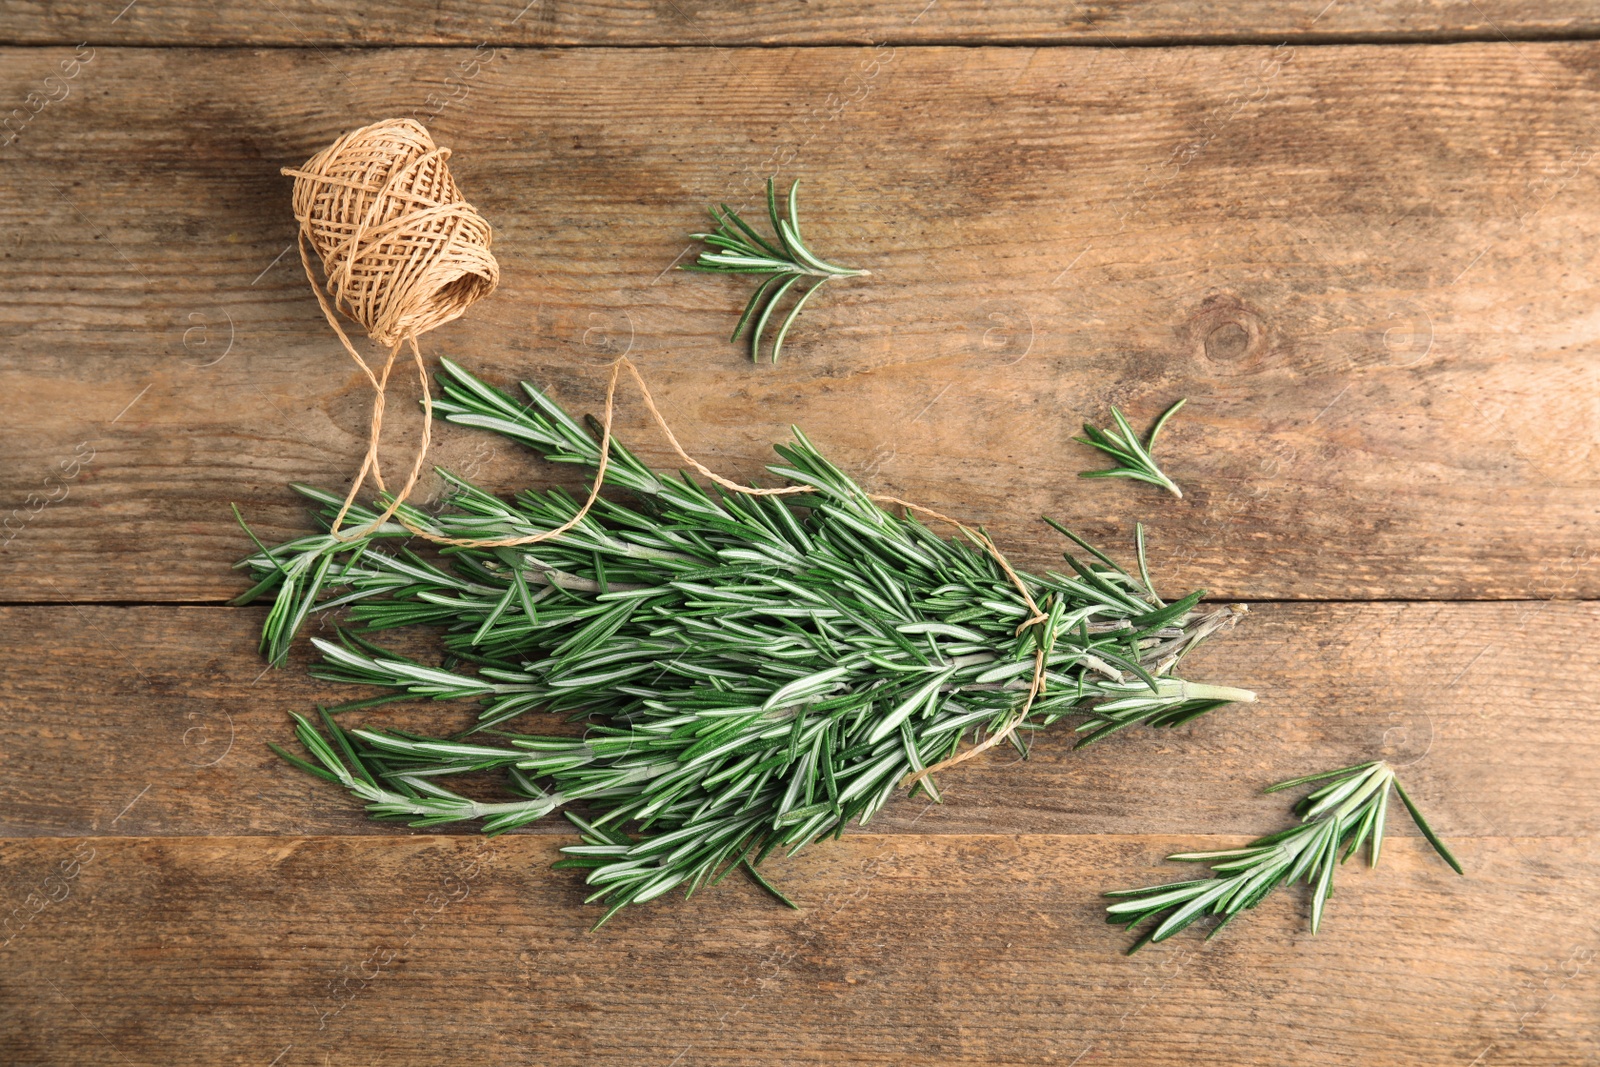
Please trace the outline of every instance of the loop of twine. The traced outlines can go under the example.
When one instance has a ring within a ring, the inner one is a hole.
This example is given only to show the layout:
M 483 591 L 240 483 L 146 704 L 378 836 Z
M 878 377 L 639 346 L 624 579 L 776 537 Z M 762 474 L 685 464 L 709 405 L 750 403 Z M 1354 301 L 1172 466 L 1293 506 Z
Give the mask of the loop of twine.
M 425 128 L 411 119 L 382 121 L 342 136 L 299 169 L 283 168 L 282 173 L 295 178 L 293 202 L 301 261 L 325 318 L 375 391 L 365 458 L 329 531 L 338 540 L 357 541 L 392 518 L 413 534 L 435 544 L 477 549 L 530 545 L 559 537 L 582 522 L 599 498 L 609 462 L 616 394 L 622 369 L 628 370 L 649 412 L 677 457 L 700 475 L 731 492 L 761 496 L 817 492 L 810 484 L 765 489 L 746 486 L 717 474 L 687 453 L 657 406 L 637 366 L 624 355 L 611 364 L 596 474 L 587 499 L 569 521 L 528 536 L 494 539 L 448 538 L 418 526 L 397 511 L 415 489 L 431 442 L 433 400 L 417 336 L 458 317 L 497 287 L 500 269 L 490 250 L 492 232 L 488 223 L 463 198 L 446 164 L 451 150 L 437 146 Z M 380 493 L 387 493 L 380 470 L 379 448 L 389 377 L 402 347 L 409 347 L 419 376 L 424 415 L 417 453 L 403 485 L 374 520 L 341 536 L 340 529 L 369 475 Z M 868 494 L 873 501 L 895 505 L 955 527 L 992 557 L 1033 612 L 1015 632 L 1049 622 L 1027 587 L 988 535 L 927 507 L 887 495 Z M 1050 635 L 1038 640 L 1032 682 L 1022 705 L 1005 726 L 971 748 L 905 778 L 905 786 L 980 754 L 1012 735 L 1044 688 Z M 337 308 L 362 325 L 374 341 L 389 348 L 378 372 L 359 353 L 338 321 Z M 325 283 L 319 285 L 312 264 L 312 252 L 320 259 Z

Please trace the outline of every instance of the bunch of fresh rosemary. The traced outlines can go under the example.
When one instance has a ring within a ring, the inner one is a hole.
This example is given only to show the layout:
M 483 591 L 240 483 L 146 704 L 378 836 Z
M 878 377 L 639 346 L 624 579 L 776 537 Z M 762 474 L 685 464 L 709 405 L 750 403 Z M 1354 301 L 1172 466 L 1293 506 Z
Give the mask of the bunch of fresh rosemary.
M 1175 726 L 1250 692 L 1182 681 L 1171 671 L 1196 642 L 1238 618 L 1235 610 L 1198 611 L 1199 591 L 1167 604 L 1151 590 L 1141 548 L 1138 578 L 1062 528 L 1087 555 L 1043 576 L 1010 572 L 984 537 L 947 540 L 916 519 L 886 512 L 797 431 L 770 473 L 811 490 L 793 497 L 705 489 L 686 477 L 654 473 L 613 440 L 604 485 L 627 492 L 626 503 L 602 497 L 572 529 L 549 541 L 510 548 L 447 547 L 437 563 L 408 550 L 406 525 L 390 520 L 353 541 L 317 534 L 259 551 L 242 562 L 258 582 L 241 600 L 272 595 L 262 649 L 277 664 L 310 614 L 342 608 L 365 633 L 421 624 L 443 629 L 444 666 L 407 660 L 348 630 L 338 643 L 318 640 L 317 677 L 391 691 L 347 708 L 406 698 L 479 698 L 482 719 L 469 734 L 441 739 L 385 729 L 300 720 L 297 733 L 311 758 L 284 757 L 357 795 L 373 815 L 425 826 L 475 819 L 486 833 L 504 832 L 564 807 L 583 841 L 564 850 L 609 910 L 716 881 L 736 866 L 751 872 L 777 847 L 793 851 L 879 811 L 905 779 L 953 755 L 968 736 L 1003 731 L 1024 752 L 1026 733 L 1077 714 L 1083 744 L 1138 723 Z M 553 461 L 597 469 L 602 455 L 594 435 L 531 385 L 516 399 L 445 361 L 437 411 L 450 421 L 498 433 Z M 443 471 L 454 487 L 450 512 L 437 516 L 403 505 L 395 516 L 436 536 L 488 540 L 529 536 L 573 520 L 581 504 L 559 488 L 501 499 Z M 582 736 L 508 731 L 506 727 L 533 710 L 585 720 Z M 501 771 L 505 795 L 490 803 L 444 785 L 454 775 Z M 342 502 L 338 494 L 300 487 L 320 507 L 324 526 Z M 356 509 L 350 520 L 370 524 L 377 512 Z M 932 777 L 915 783 L 937 800 Z

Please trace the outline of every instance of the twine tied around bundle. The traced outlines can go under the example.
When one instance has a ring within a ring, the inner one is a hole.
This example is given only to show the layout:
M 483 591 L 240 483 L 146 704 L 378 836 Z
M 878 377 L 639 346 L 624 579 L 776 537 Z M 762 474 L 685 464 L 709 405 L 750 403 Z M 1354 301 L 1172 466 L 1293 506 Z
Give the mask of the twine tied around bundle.
M 527 545 L 558 537 L 582 521 L 597 501 L 608 467 L 616 392 L 622 370 L 629 370 L 648 411 L 678 457 L 698 473 L 726 489 L 747 495 L 783 495 L 817 491 L 807 484 L 766 489 L 746 486 L 714 473 L 685 451 L 657 406 L 636 365 L 624 355 L 611 364 L 597 470 L 587 500 L 567 523 L 531 535 L 499 539 L 447 538 L 420 527 L 397 511 L 415 488 L 431 441 L 432 405 L 427 371 L 416 338 L 459 317 L 497 287 L 500 269 L 491 251 L 492 231 L 487 221 L 464 199 L 447 166 L 450 149 L 436 145 L 428 131 L 413 119 L 384 120 L 346 134 L 298 168 L 283 168 L 281 173 L 294 178 L 293 202 L 301 261 L 327 321 L 374 389 L 367 453 L 329 532 L 337 540 L 357 541 L 393 518 L 412 533 L 434 543 L 475 549 Z M 1043 625 L 1036 647 L 1033 679 L 1022 704 L 1003 727 L 966 751 L 909 775 L 906 785 L 971 758 L 1012 736 L 1044 689 L 1046 660 L 1054 637 L 1047 614 L 988 535 L 933 510 L 895 497 L 873 494 L 873 501 L 899 506 L 955 527 L 992 557 L 1032 611 L 1015 632 Z M 409 346 L 419 375 L 424 418 L 417 454 L 402 488 L 389 495 L 382 478 L 378 456 L 388 380 L 401 348 Z M 340 528 L 369 476 L 390 502 L 372 522 L 341 536 Z M 373 341 L 389 349 L 378 370 L 360 354 L 339 322 L 339 310 L 361 325 Z M 324 281 L 319 283 L 312 262 L 313 252 L 320 263 Z

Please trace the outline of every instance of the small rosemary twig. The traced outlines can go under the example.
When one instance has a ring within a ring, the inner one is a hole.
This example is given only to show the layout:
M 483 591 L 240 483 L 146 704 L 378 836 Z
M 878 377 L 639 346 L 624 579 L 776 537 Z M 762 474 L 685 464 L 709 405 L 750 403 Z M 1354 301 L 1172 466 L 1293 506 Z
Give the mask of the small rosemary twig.
M 821 260 L 802 241 L 797 214 L 798 179 L 792 184 L 788 196 L 788 219 L 780 217 L 773 180 L 767 179 L 767 210 L 776 238 L 776 244 L 762 237 L 726 203 L 708 210 L 718 226 L 714 232 L 692 234 L 714 250 L 702 251 L 695 263 L 682 266 L 678 269 L 704 272 L 770 275 L 753 293 L 729 341 L 737 341 L 755 315 L 751 336 L 752 361 L 759 361 L 761 338 L 773 313 L 786 294 L 804 278 L 817 279 L 802 293 L 784 318 L 770 348 L 770 361 L 776 364 L 789 329 L 806 303 L 824 284 L 835 278 L 869 275 L 869 271 L 843 267 Z
M 1079 477 L 1092 478 L 1125 477 L 1140 480 L 1163 487 L 1181 499 L 1183 494 L 1177 484 L 1158 468 L 1151 454 L 1157 437 L 1167 420 L 1184 405 L 1186 398 L 1176 402 L 1158 417 L 1142 443 L 1118 408 L 1111 406 L 1112 415 L 1117 427 L 1117 431 L 1104 431 L 1086 422 L 1083 427 L 1086 437 L 1074 439 L 1098 449 L 1120 462 L 1120 466 L 1108 469 L 1081 472 Z
M 1208 863 L 1216 877 L 1105 893 L 1121 901 L 1107 906 L 1108 922 L 1131 927 L 1151 917 L 1160 920 L 1128 949 L 1130 954 L 1146 944 L 1166 939 L 1206 914 L 1224 917 L 1208 936 L 1213 936 L 1242 911 L 1254 907 L 1274 889 L 1303 878 L 1313 889 L 1310 929 L 1316 935 L 1327 899 L 1331 894 L 1334 870 L 1370 839 L 1369 864 L 1375 867 L 1379 860 L 1391 785 L 1430 845 L 1460 875 L 1461 865 L 1432 830 L 1385 762 L 1376 761 L 1275 784 L 1265 791 L 1274 792 L 1316 782 L 1326 782 L 1295 806 L 1302 823 L 1259 839 L 1242 849 L 1170 855 L 1169 861 Z

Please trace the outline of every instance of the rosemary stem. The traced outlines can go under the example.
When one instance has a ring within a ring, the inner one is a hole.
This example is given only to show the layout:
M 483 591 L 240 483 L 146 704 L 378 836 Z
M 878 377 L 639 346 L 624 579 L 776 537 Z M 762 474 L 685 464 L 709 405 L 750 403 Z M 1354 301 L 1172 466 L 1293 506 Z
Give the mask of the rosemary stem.
M 1213 685 L 1183 681 L 1181 685 L 1181 693 L 1184 700 L 1220 700 L 1241 703 L 1253 703 L 1257 698 L 1253 691 L 1233 687 Z
M 539 568 L 533 561 L 529 560 L 530 567 L 523 570 L 523 579 L 539 584 L 554 586 L 572 591 L 587 592 L 600 592 L 600 585 L 597 580 L 584 578 L 566 573 L 553 568 Z M 607 588 L 611 591 L 635 591 L 649 587 L 641 584 L 609 582 Z

